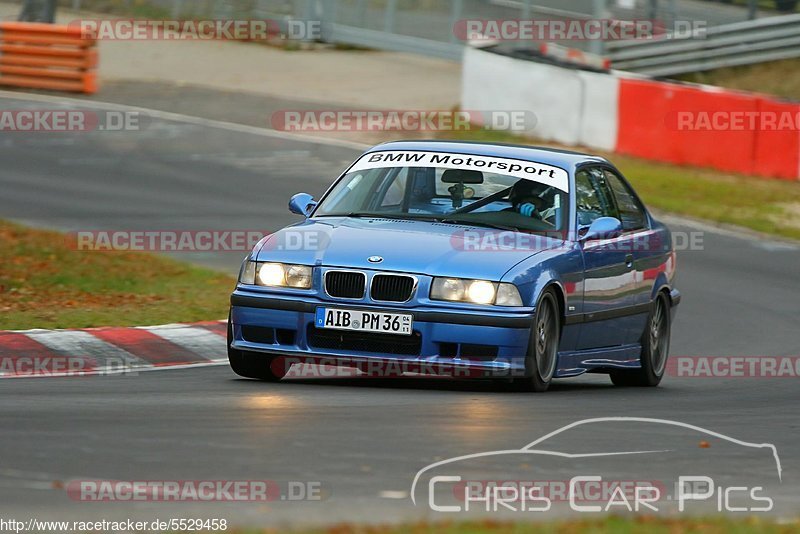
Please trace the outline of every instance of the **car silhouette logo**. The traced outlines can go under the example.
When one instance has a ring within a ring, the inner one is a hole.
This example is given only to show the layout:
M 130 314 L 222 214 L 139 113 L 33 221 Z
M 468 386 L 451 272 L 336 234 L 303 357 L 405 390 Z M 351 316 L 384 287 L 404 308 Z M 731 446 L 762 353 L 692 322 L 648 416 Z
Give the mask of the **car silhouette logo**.
M 382 262 L 384 258 L 380 256 L 372 256 L 368 258 L 368 261 L 371 263 L 380 263 Z

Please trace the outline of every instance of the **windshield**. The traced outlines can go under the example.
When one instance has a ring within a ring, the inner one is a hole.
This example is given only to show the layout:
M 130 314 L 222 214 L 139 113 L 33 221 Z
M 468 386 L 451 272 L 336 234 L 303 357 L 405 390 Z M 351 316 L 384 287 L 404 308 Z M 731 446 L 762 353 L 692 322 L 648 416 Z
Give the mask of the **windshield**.
M 567 218 L 567 194 L 559 188 L 566 182 L 547 166 L 525 167 L 521 168 L 542 177 L 542 181 L 476 169 L 488 166 L 483 159 L 474 156 L 467 159 L 449 159 L 446 166 L 406 166 L 384 161 L 376 163 L 385 165 L 371 168 L 360 161 L 333 187 L 314 213 L 314 217 L 337 216 L 363 217 L 368 216 L 409 219 L 421 219 L 536 232 L 561 231 Z M 497 162 L 493 168 L 508 169 Z M 496 161 L 516 161 L 485 158 Z

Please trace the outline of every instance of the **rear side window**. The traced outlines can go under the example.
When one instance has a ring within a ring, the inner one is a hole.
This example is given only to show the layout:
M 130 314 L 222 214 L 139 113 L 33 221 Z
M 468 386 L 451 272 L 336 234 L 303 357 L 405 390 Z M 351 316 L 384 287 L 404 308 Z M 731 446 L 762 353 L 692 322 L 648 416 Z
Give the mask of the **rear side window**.
M 581 228 L 590 225 L 595 220 L 601 217 L 610 217 L 619 218 L 619 214 L 614 203 L 613 197 L 602 170 L 594 168 L 577 172 L 575 179 L 575 189 L 578 224 Z
M 647 227 L 647 221 L 644 209 L 627 185 L 621 178 L 612 172 L 604 170 L 605 177 L 614 195 L 622 224 L 623 230 L 628 231 L 639 230 Z

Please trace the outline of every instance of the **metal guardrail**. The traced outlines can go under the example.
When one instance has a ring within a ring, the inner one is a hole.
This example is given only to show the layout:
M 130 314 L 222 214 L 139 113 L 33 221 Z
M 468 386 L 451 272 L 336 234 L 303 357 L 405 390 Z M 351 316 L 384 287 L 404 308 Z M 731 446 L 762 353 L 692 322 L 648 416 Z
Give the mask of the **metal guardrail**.
M 33 7 L 49 2 L 74 10 L 110 12 L 118 15 L 181 19 L 267 18 L 279 21 L 285 18 L 291 18 L 321 21 L 325 42 L 407 52 L 458 60 L 464 45 L 454 33 L 454 24 L 461 19 L 505 20 L 510 19 L 562 20 L 605 19 L 631 20 L 648 19 L 659 20 L 669 24 L 673 21 L 702 19 L 712 26 L 743 20 L 752 15 L 746 7 L 724 4 L 716 0 L 568 0 L 422 0 L 11 0 L 19 4 Z M 605 42 L 597 40 L 572 40 L 554 43 L 603 55 Z M 508 45 L 538 46 L 538 43 L 517 42 Z
M 800 14 L 767 18 L 718 26 L 681 38 L 640 41 L 620 41 L 605 43 L 612 68 L 631 71 L 652 76 L 668 76 L 791 58 L 800 57 Z
M 319 21 L 324 42 L 411 53 L 454 60 L 460 60 L 465 43 L 453 32 L 457 21 L 468 19 L 576 20 L 599 19 L 637 20 L 643 19 L 660 20 L 667 26 L 676 21 L 703 20 L 708 26 L 707 35 L 693 39 L 625 42 L 590 40 L 557 41 L 553 43 L 610 57 L 613 67 L 656 75 L 665 75 L 800 56 L 800 15 L 768 18 L 745 22 L 734 22 L 755 14 L 754 10 L 721 3 L 717 0 L 571 0 L 567 3 L 562 0 L 14 0 L 23 7 L 22 12 L 26 20 L 45 20 L 53 15 L 44 8 L 58 4 L 61 8 L 110 10 L 116 14 L 134 16 L 141 11 L 157 18 L 194 19 L 268 18 L 274 20 L 301 19 Z M 538 47 L 539 43 L 521 42 L 505 43 L 510 47 Z M 756 0 L 747 0 L 753 8 Z

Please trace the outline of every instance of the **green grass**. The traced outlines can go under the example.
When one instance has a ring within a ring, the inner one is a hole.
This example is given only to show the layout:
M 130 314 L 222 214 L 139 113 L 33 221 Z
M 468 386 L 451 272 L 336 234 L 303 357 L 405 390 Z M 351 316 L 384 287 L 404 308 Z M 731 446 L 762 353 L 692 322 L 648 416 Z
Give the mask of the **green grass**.
M 739 226 L 756 231 L 793 239 L 800 239 L 800 181 L 788 181 L 733 174 L 720 171 L 662 163 L 621 155 L 588 150 L 588 152 L 606 157 L 619 168 L 641 196 L 649 207 L 659 210 L 712 222 Z M 503 132 L 479 129 L 467 131 L 446 132 L 442 137 L 479 141 L 535 144 L 534 140 Z
M 687 533 L 708 534 L 786 534 L 798 532 L 800 523 L 778 524 L 758 518 L 735 519 L 719 518 L 687 519 L 681 518 L 656 518 L 647 516 L 627 518 L 611 517 L 541 523 L 527 522 L 504 522 L 491 520 L 464 522 L 420 523 L 394 526 L 375 526 L 339 525 L 321 529 L 294 531 L 306 534 L 489 534 L 521 534 L 526 533 L 571 534 L 585 533 L 596 534 L 669 534 Z M 278 531 L 246 530 L 235 534 L 261 534 Z
M 756 92 L 793 100 L 800 100 L 800 58 L 796 58 L 744 66 L 723 68 L 705 72 L 693 73 L 675 77 L 683 81 L 713 85 L 738 90 Z
M 200 268 L 149 253 L 81 251 L 74 250 L 64 234 L 27 228 L 0 220 L 0 329 L 59 328 L 142 325 L 213 320 L 226 318 L 229 295 L 235 282 L 232 278 L 207 269 Z

